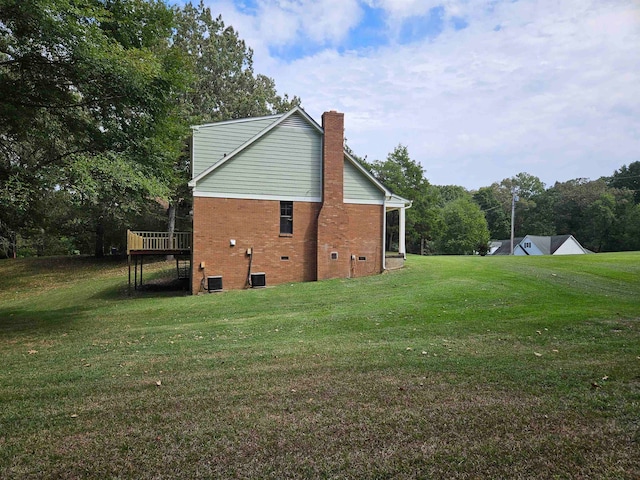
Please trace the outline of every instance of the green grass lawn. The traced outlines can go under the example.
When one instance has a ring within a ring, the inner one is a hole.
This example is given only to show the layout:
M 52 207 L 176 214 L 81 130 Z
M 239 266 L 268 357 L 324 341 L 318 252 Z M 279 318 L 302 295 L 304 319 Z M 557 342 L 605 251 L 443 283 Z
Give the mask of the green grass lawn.
M 264 289 L 195 296 L 142 292 L 126 296 L 127 265 L 113 261 L 100 263 L 84 258 L 13 260 L 0 261 L 0 475 L 1 479 L 50 478 L 535 478 L 640 478 L 640 252 L 561 257 L 410 257 L 402 270 L 368 278 L 283 285 Z M 156 276 L 173 265 L 154 264 L 144 270 Z

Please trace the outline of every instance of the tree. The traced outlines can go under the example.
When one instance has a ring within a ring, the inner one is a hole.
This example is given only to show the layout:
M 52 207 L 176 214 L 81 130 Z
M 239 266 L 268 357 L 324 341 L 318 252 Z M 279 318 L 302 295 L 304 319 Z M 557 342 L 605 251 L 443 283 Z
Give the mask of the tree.
M 605 243 L 609 238 L 613 226 L 616 220 L 615 210 L 616 206 L 616 202 L 613 194 L 609 192 L 605 192 L 586 208 L 585 217 L 589 220 L 585 226 L 585 230 L 590 230 L 589 241 L 592 247 L 598 252 L 602 251 Z
M 175 21 L 172 39 L 173 45 L 188 62 L 192 80 L 189 87 L 181 92 L 177 100 L 175 113 L 178 118 L 182 128 L 175 133 L 183 148 L 174 156 L 168 212 L 168 230 L 171 234 L 175 227 L 177 211 L 189 212 L 191 196 L 187 186 L 190 169 L 190 135 L 189 126 L 202 123 L 283 113 L 300 104 L 300 99 L 294 96 L 291 100 L 286 94 L 281 97 L 277 93 L 273 79 L 253 72 L 253 52 L 232 27 L 226 26 L 221 17 L 215 18 L 201 0 L 196 7 L 190 1 L 181 7 L 174 7 Z
M 79 214 L 85 229 L 90 229 L 96 241 L 95 252 L 101 255 L 108 225 L 122 233 L 134 212 L 153 212 L 156 199 L 170 199 L 170 225 L 175 224 L 175 211 L 188 212 L 190 196 L 187 187 L 189 168 L 189 126 L 198 123 L 280 112 L 300 103 L 298 98 L 278 97 L 273 79 L 253 73 L 252 52 L 231 27 L 226 27 L 220 18 L 214 20 L 204 4 L 170 8 L 163 0 L 2 0 L 0 7 L 0 245 L 11 245 L 18 232 L 25 234 L 46 227 L 46 218 L 36 199 L 57 198 L 69 203 L 65 211 Z M 74 234 L 83 246 L 86 240 L 74 227 Z M 53 195 L 63 189 L 67 195 Z
M 451 185 L 446 185 L 442 186 L 434 186 L 438 192 L 440 206 L 443 206 L 452 201 L 461 198 L 471 199 L 472 195 L 465 188 L 461 186 Z
M 502 207 L 502 213 L 499 217 L 504 216 L 509 223 L 509 234 L 498 238 L 505 238 L 510 236 L 511 210 L 512 198 L 514 194 L 518 196 L 518 200 L 515 207 L 515 216 L 514 227 L 516 236 L 523 236 L 527 234 L 543 234 L 541 233 L 535 233 L 525 230 L 526 224 L 525 219 L 537 206 L 536 200 L 542 197 L 545 191 L 545 185 L 539 178 L 522 171 L 513 177 L 504 179 L 499 183 L 494 183 L 490 187 L 493 191 L 493 195 Z
M 436 249 L 438 253 L 449 254 L 459 254 L 464 255 L 476 252 L 486 252 L 487 245 L 489 240 L 489 232 L 484 214 L 477 204 L 465 197 L 461 197 L 448 202 L 442 209 L 443 224 L 436 238 Z
M 381 182 L 394 193 L 412 201 L 412 207 L 407 211 L 406 218 L 407 250 L 412 253 L 421 253 L 423 240 L 430 240 L 437 229 L 440 222 L 439 212 L 437 206 L 437 192 L 424 177 L 424 170 L 421 165 L 411 159 L 406 146 L 398 145 L 387 157 L 386 161 L 374 161 L 371 165 L 371 171 Z M 388 213 L 387 226 L 387 245 L 392 245 L 398 239 L 398 211 Z
M 634 193 L 634 204 L 640 204 L 640 161 L 630 163 L 628 166 L 624 165 L 619 169 L 615 171 L 613 175 L 608 179 L 608 185 L 614 188 L 622 189 L 626 189 Z
M 596 252 L 610 250 L 624 249 L 620 240 L 624 235 L 625 228 L 620 223 L 627 213 L 629 207 L 633 205 L 633 193 L 626 189 L 618 189 L 610 187 L 606 179 L 602 178 L 594 181 L 587 179 L 576 179 L 561 183 L 557 182 L 548 192 L 554 197 L 554 217 L 558 234 L 572 234 L 587 248 Z
M 172 11 L 161 0 L 155 0 L 5 0 L 0 13 L 0 181 L 4 187 L 0 192 L 0 220 L 12 232 L 26 229 L 41 220 L 32 200 L 45 197 L 72 184 L 75 198 L 82 198 L 84 184 L 74 183 L 72 178 L 78 161 L 100 159 L 106 162 L 116 159 L 127 164 L 127 170 L 136 170 L 146 177 L 160 180 L 146 183 L 148 187 L 161 185 L 167 170 L 166 155 L 157 148 L 159 133 L 170 113 L 175 93 L 183 88 L 186 80 L 184 65 L 168 46 L 172 25 Z M 117 174 L 112 180 L 127 181 L 118 169 L 108 168 L 101 171 Z M 152 188 L 146 192 L 145 198 L 163 194 L 166 190 Z
M 473 199 L 479 206 L 484 213 L 490 234 L 490 238 L 497 239 L 505 239 L 510 237 L 510 219 L 502 204 L 498 199 L 496 193 L 496 189 L 491 187 L 483 187 L 473 194 Z
M 530 234 L 546 236 L 547 235 L 556 235 L 556 227 L 554 219 L 554 212 L 556 197 L 551 190 L 546 190 L 540 193 L 537 193 L 526 200 L 526 209 L 517 209 L 516 215 L 520 215 L 517 222 L 519 226 L 519 236 Z
M 626 209 L 623 214 L 618 216 L 618 220 L 616 224 L 615 232 L 613 237 L 617 240 L 616 244 L 609 247 L 612 250 L 618 251 L 631 250 L 640 250 L 640 204 L 635 204 Z
M 286 93 L 282 98 L 277 94 L 274 80 L 261 74 L 255 75 L 253 67 L 253 52 L 239 36 L 233 27 L 226 26 L 221 17 L 214 18 L 202 0 L 196 7 L 190 1 L 181 8 L 175 7 L 176 20 L 172 43 L 188 57 L 193 73 L 193 81 L 189 89 L 182 94 L 181 99 L 183 114 L 191 124 L 266 115 L 287 111 L 300 103 L 300 99 L 294 96 L 290 101 Z

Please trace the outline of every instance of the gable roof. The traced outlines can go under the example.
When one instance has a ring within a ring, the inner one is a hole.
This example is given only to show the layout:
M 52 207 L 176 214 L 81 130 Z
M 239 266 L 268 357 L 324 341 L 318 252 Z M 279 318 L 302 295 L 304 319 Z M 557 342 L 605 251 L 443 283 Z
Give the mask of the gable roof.
M 491 254 L 493 255 L 511 255 L 511 239 L 505 240 L 498 240 L 494 242 L 502 244 Z M 514 237 L 514 249 L 522 241 L 524 237 Z
M 573 238 L 572 235 L 558 235 L 550 237 L 550 253 L 552 254 L 556 252 L 565 242 L 571 238 Z M 578 244 L 579 246 L 579 244 L 576 240 L 576 244 Z
M 577 247 L 585 253 L 588 253 L 573 236 L 569 234 L 564 235 L 544 236 L 534 236 L 530 235 L 526 236 L 524 240 L 528 240 L 535 244 L 538 249 L 544 254 L 554 254 L 568 241 L 572 241 L 576 247 Z
M 539 236 L 527 235 L 523 240 L 523 241 L 527 240 L 534 244 L 541 253 L 545 255 L 552 254 L 553 252 L 551 249 L 551 236 Z M 525 254 L 528 254 L 521 242 L 519 242 L 519 247 L 523 250 Z M 556 250 L 558 246 L 556 241 Z
M 287 113 L 266 117 L 260 117 L 248 119 L 234 120 L 223 122 L 194 126 L 191 128 L 197 132 L 201 128 L 244 122 L 269 119 L 273 117 L 274 121 L 247 140 L 221 159 L 200 173 L 188 182 L 188 186 L 192 188 L 196 186 L 197 182 L 230 160 L 278 126 L 283 124 L 295 114 L 300 114 L 304 120 L 321 134 L 323 133 L 323 130 L 301 107 L 297 106 Z
M 526 237 L 518 237 L 514 238 L 514 251 L 519 247 L 526 255 L 530 254 L 524 247 L 523 242 L 530 241 L 543 255 L 552 255 L 565 244 L 569 240 L 573 241 L 577 247 L 585 253 L 589 253 L 572 235 L 568 234 L 564 235 L 544 236 L 527 235 Z M 509 255 L 511 252 L 510 243 L 510 239 L 506 240 L 499 240 L 495 242 L 502 244 L 493 253 L 493 255 Z
M 187 183 L 189 187 L 194 188 L 198 182 L 232 159 L 279 126 L 299 126 L 302 122 L 324 136 L 324 129 L 300 107 L 296 106 L 287 113 L 263 117 L 233 120 L 192 126 L 192 130 L 196 132 L 208 128 L 250 122 L 260 122 L 266 125 L 233 150 L 199 173 Z M 356 168 L 369 181 L 384 194 L 387 206 L 394 208 L 410 208 L 413 202 L 394 194 L 361 165 L 354 157 L 344 150 L 344 159 Z

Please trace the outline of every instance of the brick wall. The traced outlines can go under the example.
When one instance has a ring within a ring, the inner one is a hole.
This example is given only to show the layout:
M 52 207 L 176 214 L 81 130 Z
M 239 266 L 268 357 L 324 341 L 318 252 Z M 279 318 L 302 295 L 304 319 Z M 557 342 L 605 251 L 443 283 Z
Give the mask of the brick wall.
M 350 247 L 349 264 L 349 278 L 358 277 L 382 273 L 382 261 L 384 253 L 382 250 L 384 206 L 380 205 L 364 205 L 348 204 L 345 205 L 349 218 L 349 243 Z M 353 254 L 357 258 L 354 260 L 350 259 Z M 366 261 L 360 258 L 365 257 Z
M 193 293 L 198 293 L 203 276 L 219 275 L 223 277 L 224 290 L 245 288 L 250 258 L 247 254 L 247 248 L 253 248 L 252 272 L 265 272 L 268 286 L 288 282 L 311 281 L 316 280 L 316 246 L 317 232 L 316 223 L 320 203 L 294 202 L 293 221 L 293 236 L 280 236 L 280 202 L 276 201 L 194 197 L 193 240 Z M 205 262 L 205 270 L 199 268 L 200 262 Z M 230 245 L 231 239 L 235 240 L 235 246 Z
M 202 279 L 213 275 L 222 277 L 224 290 L 245 288 L 250 259 L 246 249 L 252 248 L 251 272 L 265 272 L 267 285 L 274 285 L 280 283 L 356 277 L 381 273 L 384 252 L 382 246 L 384 209 L 383 205 L 365 205 L 343 204 L 344 136 L 344 114 L 331 111 L 323 115 L 324 138 L 323 143 L 323 203 L 293 202 L 293 235 L 280 235 L 280 201 L 194 197 L 193 238 L 193 293 L 199 293 Z M 206 264 L 204 269 L 199 268 L 202 261 Z
M 224 290 L 245 288 L 249 264 L 248 248 L 253 248 L 252 272 L 265 272 L 268 286 L 290 282 L 313 281 L 317 279 L 316 249 L 317 233 L 316 223 L 321 203 L 294 202 L 293 223 L 293 236 L 280 236 L 280 205 L 278 201 L 229 199 L 194 197 L 193 238 L 194 248 L 192 289 L 194 293 L 199 293 L 202 277 L 214 275 L 222 276 Z M 346 250 L 340 250 L 339 258 L 335 261 L 341 269 L 341 278 L 358 277 L 380 273 L 382 269 L 382 205 L 344 205 L 344 214 L 348 216 L 349 231 L 345 232 L 350 248 Z M 200 262 L 205 262 L 205 270 L 199 268 Z M 230 245 L 230 239 L 235 240 L 235 246 Z
M 344 137 L 344 114 L 332 111 L 323 113 L 322 121 L 324 130 L 323 149 L 323 203 L 318 220 L 317 257 L 317 279 L 344 278 L 349 277 L 350 261 L 349 230 L 349 216 L 343 203 Z

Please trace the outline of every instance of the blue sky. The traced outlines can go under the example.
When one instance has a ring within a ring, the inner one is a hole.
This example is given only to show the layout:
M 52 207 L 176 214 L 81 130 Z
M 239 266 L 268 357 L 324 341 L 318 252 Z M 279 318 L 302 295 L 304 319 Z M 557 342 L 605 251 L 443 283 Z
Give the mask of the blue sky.
M 411 157 L 422 164 L 431 183 L 461 185 L 472 190 L 526 171 L 541 178 L 547 185 L 576 178 L 598 178 L 640 158 L 640 1 L 628 0 L 204 0 L 215 15 L 221 14 L 226 24 L 233 26 L 254 50 L 255 71 L 274 78 L 279 92 L 301 97 L 306 111 L 319 121 L 322 112 L 333 109 L 345 112 L 346 138 L 356 153 L 371 160 L 383 159 L 400 143 L 407 146 Z

